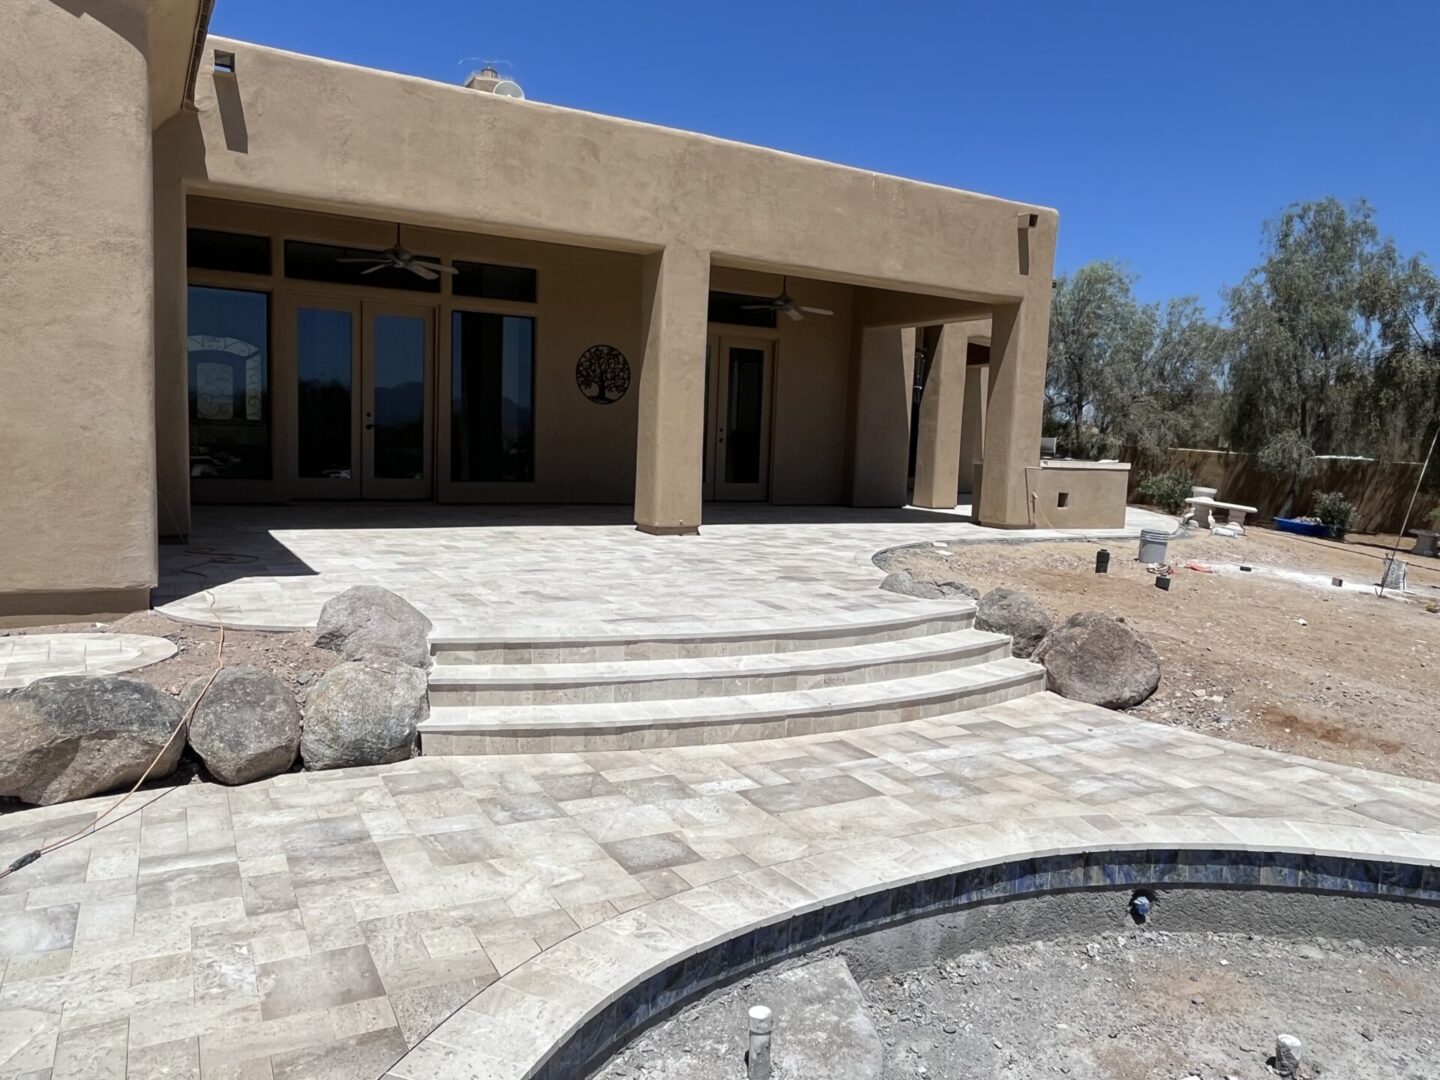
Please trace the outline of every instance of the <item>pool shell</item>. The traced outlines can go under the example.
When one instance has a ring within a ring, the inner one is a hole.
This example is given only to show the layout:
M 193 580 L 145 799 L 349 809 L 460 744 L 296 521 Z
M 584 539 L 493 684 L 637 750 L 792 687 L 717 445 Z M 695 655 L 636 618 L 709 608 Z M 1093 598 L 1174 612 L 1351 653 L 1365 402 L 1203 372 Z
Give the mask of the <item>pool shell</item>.
M 1278 893 L 1370 901 L 1356 926 L 1376 926 L 1373 904 L 1380 901 L 1396 911 L 1395 925 L 1414 926 L 1406 937 L 1433 942 L 1440 927 L 1440 867 L 1401 862 L 1285 852 L 1147 849 L 1039 856 L 995 863 L 869 893 L 753 929 L 675 962 L 623 992 L 552 1049 L 546 1061 L 529 1074 L 537 1080 L 573 1080 L 597 1070 L 632 1036 L 699 996 L 734 979 L 823 948 L 931 917 L 1031 898 L 1108 893 L 1109 910 L 1121 919 L 1134 892 L 1159 893 L 1176 890 L 1222 890 L 1258 898 Z M 1215 930 L 1237 928 L 1229 924 L 1209 926 Z

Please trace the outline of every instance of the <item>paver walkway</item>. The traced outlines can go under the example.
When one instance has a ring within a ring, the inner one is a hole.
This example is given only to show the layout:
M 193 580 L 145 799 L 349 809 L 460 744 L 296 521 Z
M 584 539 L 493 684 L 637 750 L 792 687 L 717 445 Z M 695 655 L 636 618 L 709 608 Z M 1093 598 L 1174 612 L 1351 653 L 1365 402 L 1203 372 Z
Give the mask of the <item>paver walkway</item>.
M 91 633 L 58 633 L 0 636 L 0 691 L 21 687 L 39 678 L 60 675 L 104 675 L 117 674 L 160 661 L 174 654 L 177 646 L 165 638 L 147 635 Z
M 415 1080 L 502 1076 L 550 1030 L 505 1002 L 542 1010 L 567 986 L 598 993 L 583 965 L 609 962 L 579 947 L 581 930 L 606 926 L 611 946 L 649 962 L 658 938 L 638 909 L 666 898 L 673 912 L 711 913 L 755 896 L 772 905 L 962 850 L 968 857 L 1071 845 L 1265 846 L 1440 862 L 1440 786 L 1257 750 L 1042 695 L 972 712 L 853 732 L 674 749 L 483 758 L 424 758 L 380 768 L 282 776 L 240 789 L 193 784 L 0 881 L 0 1078 L 323 1080 L 391 1075 Z M 0 817 L 0 863 L 85 824 L 106 799 Z M 570 979 L 532 980 L 530 995 L 483 995 L 428 1039 L 432 1028 L 500 977 L 556 956 Z
M 709 506 L 699 537 L 653 537 L 635 531 L 628 507 L 457 507 L 413 504 L 361 506 L 197 507 L 189 544 L 161 547 L 161 584 L 152 601 L 165 613 L 193 621 L 266 629 L 312 627 L 325 600 L 355 584 L 380 584 L 402 595 L 432 618 L 440 635 L 480 631 L 515 637 L 620 633 L 638 624 L 677 633 L 831 618 L 837 613 L 869 611 L 910 600 L 876 590 L 880 575 L 870 559 L 877 550 L 905 543 L 1090 537 L 1113 540 L 1136 536 L 1141 527 L 1171 529 L 1175 519 L 1131 508 L 1126 529 L 1105 531 L 993 530 L 969 524 L 966 511 L 866 510 L 833 507 Z

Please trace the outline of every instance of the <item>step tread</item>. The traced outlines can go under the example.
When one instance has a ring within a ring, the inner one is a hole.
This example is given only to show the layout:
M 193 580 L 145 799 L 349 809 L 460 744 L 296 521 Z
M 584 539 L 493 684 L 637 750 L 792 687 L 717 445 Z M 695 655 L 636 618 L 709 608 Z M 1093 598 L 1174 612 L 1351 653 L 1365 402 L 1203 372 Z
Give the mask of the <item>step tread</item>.
M 775 637 L 840 635 L 902 628 L 946 618 L 955 618 L 975 614 L 976 602 L 966 599 L 925 600 L 906 598 L 879 612 L 873 607 L 788 614 L 784 618 L 739 620 L 718 629 L 713 623 L 689 620 L 666 623 L 648 619 L 631 630 L 615 622 L 590 627 L 571 624 L 556 627 L 553 633 L 541 630 L 520 635 L 472 633 L 452 624 L 438 625 L 429 637 L 432 648 L 453 647 L 568 647 L 601 646 L 645 642 L 670 642 L 683 643 L 762 640 Z
M 1009 640 L 1003 635 L 969 629 L 911 638 L 810 650 L 646 660 L 642 659 L 560 663 L 513 664 L 438 664 L 430 671 L 431 686 L 530 687 L 584 685 L 601 683 L 799 674 L 911 661 L 918 662 L 962 650 L 981 651 Z
M 432 707 L 429 718 L 419 726 L 422 733 L 502 732 L 507 729 L 528 730 L 591 730 L 718 723 L 745 723 L 767 718 L 882 707 L 889 708 L 992 685 L 1005 685 L 1037 677 L 1044 670 L 1029 661 L 1009 658 L 930 674 L 844 686 L 734 696 L 654 700 L 636 702 L 539 705 L 457 705 Z

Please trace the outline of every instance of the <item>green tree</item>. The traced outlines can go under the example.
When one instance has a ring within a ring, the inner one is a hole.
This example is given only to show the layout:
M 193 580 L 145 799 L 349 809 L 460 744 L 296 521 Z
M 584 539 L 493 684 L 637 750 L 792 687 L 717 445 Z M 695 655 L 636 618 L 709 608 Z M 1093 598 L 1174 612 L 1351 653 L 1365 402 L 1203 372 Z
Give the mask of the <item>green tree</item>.
M 1206 316 L 1196 298 L 1183 298 L 1162 304 L 1141 305 L 1133 295 L 1134 277 L 1116 264 L 1102 261 L 1083 265 L 1073 275 L 1057 279 L 1053 297 L 1046 394 L 1047 430 L 1061 438 L 1067 451 L 1078 456 L 1109 456 L 1130 445 L 1155 454 L 1170 446 L 1214 440 L 1220 401 L 1217 373 L 1223 350 L 1223 330 Z
M 1330 453 L 1345 439 L 1350 399 L 1367 379 L 1376 351 L 1375 323 L 1371 316 L 1385 280 L 1381 243 L 1370 206 L 1362 201 L 1347 207 L 1333 198 L 1291 206 L 1264 227 L 1265 246 L 1261 263 L 1226 295 L 1231 332 L 1228 378 L 1230 392 L 1228 430 L 1233 447 L 1260 453 L 1277 440 L 1300 441 L 1313 452 Z M 1276 460 L 1295 460 L 1277 444 L 1269 457 Z

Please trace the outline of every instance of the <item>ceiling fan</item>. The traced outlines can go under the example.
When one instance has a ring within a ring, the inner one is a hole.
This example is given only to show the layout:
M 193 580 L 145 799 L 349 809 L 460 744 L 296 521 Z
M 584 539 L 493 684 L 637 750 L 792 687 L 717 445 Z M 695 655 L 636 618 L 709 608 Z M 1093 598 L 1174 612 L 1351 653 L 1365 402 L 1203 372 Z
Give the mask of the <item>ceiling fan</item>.
M 741 305 L 741 310 L 769 310 L 784 314 L 791 319 L 797 321 L 803 320 L 806 314 L 828 316 L 834 315 L 832 310 L 817 307 L 800 305 L 788 294 L 788 278 L 782 278 L 782 290 L 780 294 L 761 303 Z
M 406 270 L 426 280 L 436 280 L 441 273 L 454 275 L 458 272 L 456 268 L 418 257 L 406 249 L 401 242 L 401 224 L 396 224 L 396 243 L 390 248 L 371 256 L 344 257 L 335 260 L 340 263 L 368 265 L 368 269 L 361 271 L 362 276 L 387 268 Z

